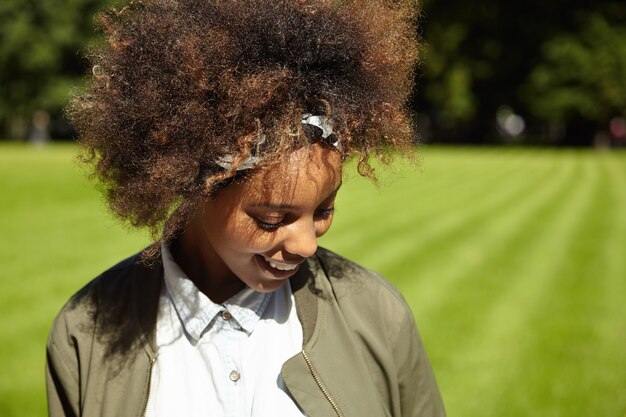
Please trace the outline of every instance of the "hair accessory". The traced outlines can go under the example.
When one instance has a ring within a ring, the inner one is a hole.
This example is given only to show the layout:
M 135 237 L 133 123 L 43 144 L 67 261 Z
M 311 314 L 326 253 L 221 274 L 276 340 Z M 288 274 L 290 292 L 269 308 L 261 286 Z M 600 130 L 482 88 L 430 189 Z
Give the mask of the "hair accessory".
M 302 116 L 301 123 L 305 132 L 312 142 L 322 142 L 341 150 L 341 145 L 338 139 L 333 133 L 333 123 L 332 119 L 325 116 L 317 115 L 307 113 Z M 266 142 L 266 135 L 261 135 L 259 141 L 256 146 L 256 152 L 240 163 L 236 171 L 248 170 L 256 167 L 261 160 L 259 149 L 262 144 Z M 231 155 L 225 155 L 216 160 L 216 164 L 226 170 L 231 170 L 235 158 Z
M 259 142 L 257 142 L 256 149 L 256 155 L 251 155 L 240 163 L 237 168 L 237 171 L 241 171 L 251 169 L 255 167 L 261 160 L 261 157 L 255 156 L 259 154 L 259 149 L 262 144 L 265 143 L 266 139 L 265 135 L 262 134 L 260 137 Z M 225 155 L 216 160 L 216 164 L 223 168 L 225 170 L 229 171 L 232 167 L 235 158 L 231 155 Z
M 325 116 L 318 115 L 314 115 L 307 113 L 302 116 L 302 122 L 305 132 L 312 140 L 325 143 L 341 150 L 340 143 L 333 131 L 333 120 Z

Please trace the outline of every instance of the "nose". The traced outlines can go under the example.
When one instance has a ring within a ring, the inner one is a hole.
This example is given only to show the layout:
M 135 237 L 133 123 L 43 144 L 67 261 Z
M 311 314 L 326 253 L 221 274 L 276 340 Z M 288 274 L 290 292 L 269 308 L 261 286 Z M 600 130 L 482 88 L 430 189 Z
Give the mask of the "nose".
M 302 257 L 307 258 L 314 255 L 317 249 L 317 237 L 316 228 L 314 222 L 304 221 L 291 224 L 284 242 L 284 248 L 288 253 Z

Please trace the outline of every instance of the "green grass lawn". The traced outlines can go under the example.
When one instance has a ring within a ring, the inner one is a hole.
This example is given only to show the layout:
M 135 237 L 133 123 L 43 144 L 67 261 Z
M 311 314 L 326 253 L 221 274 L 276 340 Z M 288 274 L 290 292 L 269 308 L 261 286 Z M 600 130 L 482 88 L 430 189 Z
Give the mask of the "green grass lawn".
M 456 148 L 423 148 L 420 170 L 401 164 L 392 172 L 381 172 L 383 186 L 379 189 L 352 173 L 348 175 L 338 198 L 335 224 L 321 244 L 384 274 L 400 288 L 414 310 L 450 416 L 471 417 L 501 416 L 624 417 L 626 413 L 626 153 L 596 151 Z M 145 234 L 130 232 L 108 215 L 103 200 L 74 161 L 75 148 L 68 145 L 38 149 L 16 145 L 0 145 L 0 266 L 0 417 L 45 416 L 44 364 L 46 335 L 56 312 L 71 294 L 100 271 L 148 243 Z

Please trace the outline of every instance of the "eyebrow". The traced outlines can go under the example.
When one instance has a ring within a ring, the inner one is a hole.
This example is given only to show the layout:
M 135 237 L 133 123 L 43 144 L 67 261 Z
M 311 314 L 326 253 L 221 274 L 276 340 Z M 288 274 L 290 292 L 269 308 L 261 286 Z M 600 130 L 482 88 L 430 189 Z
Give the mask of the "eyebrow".
M 253 207 L 260 208 L 276 210 L 292 210 L 297 207 L 289 204 L 275 204 L 268 202 L 262 203 L 253 205 Z M 329 196 L 324 199 L 324 201 L 332 198 L 336 197 L 337 194 L 342 185 L 342 181 L 338 186 Z

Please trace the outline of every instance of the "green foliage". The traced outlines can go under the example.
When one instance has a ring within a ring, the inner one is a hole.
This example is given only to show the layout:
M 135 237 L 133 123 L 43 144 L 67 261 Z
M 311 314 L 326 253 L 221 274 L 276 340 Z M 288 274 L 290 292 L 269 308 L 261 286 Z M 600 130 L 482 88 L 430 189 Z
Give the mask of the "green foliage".
M 94 38 L 95 33 L 92 20 L 94 13 L 105 4 L 106 0 L 65 0 L 61 2 L 54 0 L 3 0 L 0 4 L 0 81 L 0 133 L 7 129 L 7 124 L 14 119 L 19 118 L 28 120 L 35 110 L 44 110 L 57 114 L 66 103 L 70 89 L 79 85 L 85 71 L 86 63 L 82 58 L 87 44 Z
M 596 13 L 589 16 L 581 26 L 580 30 L 574 33 L 561 34 L 547 41 L 543 46 L 543 61 L 531 72 L 526 100 L 536 116 L 543 119 L 550 118 L 559 121 L 567 121 L 573 117 L 579 116 L 602 123 L 617 115 L 626 111 L 626 25 L 610 24 L 605 17 Z
M 422 171 L 400 164 L 393 175 L 380 169 L 382 189 L 355 175 L 353 167 L 346 167 L 347 178 L 338 197 L 335 223 L 321 244 L 382 273 L 398 285 L 414 311 L 450 416 L 564 417 L 623 416 L 626 405 L 624 385 L 626 318 L 626 256 L 626 153 L 474 148 L 424 148 Z M 31 417 L 45 415 L 44 365 L 46 336 L 54 316 L 70 295 L 101 271 L 146 244 L 146 237 L 125 230 L 107 214 L 102 200 L 73 162 L 76 149 L 70 146 L 42 148 L 0 145 L 0 187 L 5 197 L 0 208 L 0 349 L 0 417 Z
M 558 123 L 593 123 L 604 127 L 611 118 L 626 111 L 626 3 L 613 0 L 590 2 L 586 0 L 555 1 L 531 0 L 524 2 L 505 3 L 497 0 L 483 0 L 472 2 L 425 0 L 422 27 L 426 47 L 423 56 L 423 74 L 416 93 L 416 108 L 434 117 L 436 136 L 445 136 L 447 129 L 455 140 L 478 141 L 495 134 L 495 114 L 503 106 L 510 107 L 525 118 L 528 125 L 538 131 L 540 126 Z
M 425 42 L 422 69 L 415 96 L 417 110 L 431 115 L 437 128 L 454 132 L 454 140 L 479 141 L 492 134 L 495 114 L 499 107 L 508 106 L 525 117 L 530 127 L 558 122 L 567 124 L 582 120 L 604 126 L 610 118 L 626 110 L 626 2 L 618 0 L 553 0 L 532 0 L 509 3 L 493 0 L 470 2 L 446 0 L 423 0 L 422 38 Z M 45 110 L 55 115 L 60 113 L 72 89 L 80 86 L 88 65 L 84 57 L 87 45 L 95 39 L 92 16 L 107 4 L 121 4 L 122 0 L 3 0 L 0 4 L 0 134 L 8 132 L 12 120 L 29 121 L 34 111 Z
M 451 126 L 460 121 L 470 121 L 475 114 L 476 98 L 472 90 L 473 77 L 469 64 L 462 59 L 458 59 L 461 43 L 466 37 L 467 28 L 460 24 L 435 23 L 431 25 L 430 38 L 436 45 L 430 44 L 425 48 L 424 65 L 424 75 L 428 81 L 422 86 L 426 99 L 432 103 L 439 103 L 441 110 L 438 121 L 445 126 Z

